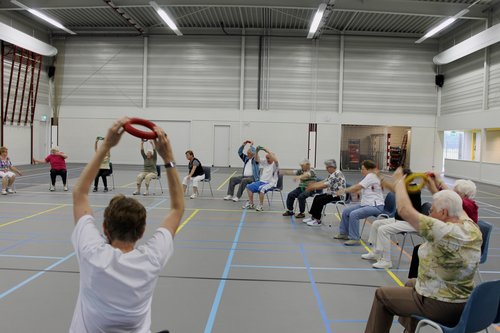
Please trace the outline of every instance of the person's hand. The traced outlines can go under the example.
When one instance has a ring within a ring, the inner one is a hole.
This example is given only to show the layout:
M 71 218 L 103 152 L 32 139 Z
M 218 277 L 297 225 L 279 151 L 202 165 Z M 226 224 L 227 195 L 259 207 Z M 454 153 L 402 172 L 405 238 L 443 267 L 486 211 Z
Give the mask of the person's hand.
M 299 176 L 295 176 L 294 178 L 293 176 L 293 181 L 296 182 L 300 180 L 300 177 Z
M 18 170 L 17 173 L 19 176 L 22 176 L 22 172 Z
M 122 135 L 124 131 L 123 126 L 125 124 L 129 121 L 129 117 L 124 117 L 115 121 L 111 127 L 109 128 L 103 144 L 105 146 L 109 149 L 112 147 L 116 146 L 120 140 Z

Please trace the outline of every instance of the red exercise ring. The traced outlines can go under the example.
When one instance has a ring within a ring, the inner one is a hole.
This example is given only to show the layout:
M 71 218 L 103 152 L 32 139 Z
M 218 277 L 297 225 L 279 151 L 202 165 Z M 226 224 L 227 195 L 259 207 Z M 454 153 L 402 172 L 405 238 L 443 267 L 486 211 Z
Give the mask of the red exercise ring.
M 128 132 L 130 134 L 137 137 L 144 139 L 148 139 L 152 140 L 157 138 L 157 135 L 155 131 L 154 133 L 154 128 L 156 125 L 152 122 L 148 120 L 140 118 L 131 118 L 127 123 L 123 125 L 124 130 Z M 140 130 L 132 126 L 132 124 L 142 125 L 142 126 L 146 127 L 152 131 L 149 132 Z

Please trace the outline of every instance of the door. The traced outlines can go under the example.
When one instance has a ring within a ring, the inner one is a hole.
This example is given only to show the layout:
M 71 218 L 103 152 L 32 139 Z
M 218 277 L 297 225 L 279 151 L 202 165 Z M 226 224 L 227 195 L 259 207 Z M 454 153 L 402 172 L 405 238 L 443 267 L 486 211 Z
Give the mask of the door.
M 214 166 L 218 166 L 225 167 L 230 166 L 230 156 L 229 158 L 230 150 L 230 125 L 215 125 L 214 129 L 213 164 Z

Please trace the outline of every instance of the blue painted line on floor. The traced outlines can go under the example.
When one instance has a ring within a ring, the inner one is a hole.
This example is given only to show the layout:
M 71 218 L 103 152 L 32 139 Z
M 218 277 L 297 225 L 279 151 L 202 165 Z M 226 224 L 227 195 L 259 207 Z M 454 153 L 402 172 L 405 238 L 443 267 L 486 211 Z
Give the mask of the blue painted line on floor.
M 15 286 L 0 294 L 0 299 L 2 299 L 6 296 L 10 294 L 32 281 L 36 279 L 44 274 L 48 271 L 64 262 L 69 259 L 75 255 L 75 252 L 72 252 L 72 253 L 52 264 L 47 267 L 41 271 L 31 276 Z
M 296 250 L 278 250 L 260 249 L 240 248 L 238 248 L 234 250 L 236 251 L 240 251 L 259 252 L 265 252 L 286 253 L 297 253 L 300 251 Z M 178 245 L 174 248 L 179 249 L 186 249 L 207 250 L 214 250 L 231 251 L 232 249 L 233 248 L 228 248 L 202 247 L 186 246 L 180 245 Z
M 15 258 L 32 259 L 45 259 L 58 260 L 64 258 L 62 257 L 45 256 L 41 256 L 23 255 L 5 254 L 0 254 L 0 257 L 11 257 Z
M 309 268 L 302 266 L 278 266 L 256 265 L 233 264 L 232 267 L 237 268 L 254 268 L 277 269 L 292 269 L 303 270 Z M 309 267 L 310 270 L 315 270 L 338 271 L 367 271 L 381 273 L 385 273 L 385 270 L 380 270 L 372 268 L 345 268 L 323 267 Z M 391 269 L 391 271 L 396 272 L 407 272 L 409 269 Z M 483 271 L 480 272 L 483 273 Z
M 232 260 L 237 246 L 239 238 L 244 222 L 246 216 L 247 210 L 245 209 L 242 214 L 233 242 L 232 246 L 227 259 L 225 266 L 212 306 L 204 331 L 204 333 L 208 333 L 212 332 L 215 320 L 222 296 L 226 281 L 229 275 L 229 271 L 231 267 Z
M 303 246 L 301 243 L 300 248 L 301 252 L 307 271 L 313 292 L 315 296 L 320 313 L 325 326 L 325 330 L 327 333 L 331 333 L 332 331 L 330 325 L 329 319 L 327 317 L 321 298 L 320 294 L 316 286 L 316 285 L 312 271 L 308 262 L 306 254 Z
M 11 245 L 1 248 L 0 249 L 0 253 L 2 253 L 20 246 L 31 242 L 33 240 L 39 236 L 32 236 L 32 237 L 25 239 L 19 241 Z
M 291 216 L 291 221 L 292 229 L 295 229 L 293 230 L 297 229 L 297 225 L 296 221 L 295 216 Z

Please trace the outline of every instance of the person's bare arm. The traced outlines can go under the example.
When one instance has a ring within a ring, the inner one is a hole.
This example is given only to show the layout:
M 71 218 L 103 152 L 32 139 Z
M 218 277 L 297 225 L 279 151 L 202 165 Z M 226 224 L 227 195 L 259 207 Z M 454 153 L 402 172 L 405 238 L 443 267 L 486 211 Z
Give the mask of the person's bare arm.
M 311 192 L 317 190 L 323 189 L 328 187 L 328 185 L 323 182 L 316 182 L 309 184 L 306 189 L 306 191 Z
M 113 123 L 113 124 L 109 129 L 102 145 L 98 148 L 96 152 L 84 169 L 78 179 L 76 184 L 73 188 L 73 205 L 74 223 L 76 224 L 82 216 L 92 214 L 92 209 L 91 209 L 88 197 L 88 191 L 98 172 L 102 161 L 111 148 L 118 143 L 124 131 L 122 126 L 128 122 L 128 118 L 121 118 Z
M 184 205 L 183 190 L 176 167 L 166 168 L 168 188 L 169 186 L 170 202 L 170 210 L 163 220 L 161 226 L 169 230 L 174 237 L 184 213 Z M 171 145 L 166 133 L 160 127 L 156 127 L 154 129 L 158 136 L 156 140 L 155 145 L 159 155 L 160 155 L 166 164 L 174 161 L 174 157 Z
M 56 153 L 64 159 L 67 159 L 69 157 L 67 155 L 61 152 Z
M 413 206 L 407 192 L 406 185 L 404 179 L 403 170 L 400 166 L 394 174 L 395 188 L 396 200 L 396 204 L 397 210 L 402 219 L 412 225 L 418 232 L 419 229 L 419 220 L 422 214 L 419 213 Z
M 17 168 L 13 166 L 11 166 L 10 169 L 14 172 L 20 176 L 22 176 L 22 172 Z
M 49 163 L 45 160 L 38 160 L 34 158 L 32 158 L 32 160 L 35 165 L 38 164 L 44 164 Z

